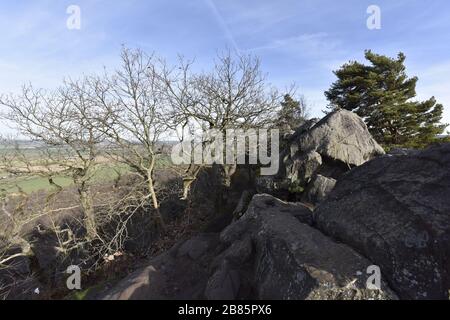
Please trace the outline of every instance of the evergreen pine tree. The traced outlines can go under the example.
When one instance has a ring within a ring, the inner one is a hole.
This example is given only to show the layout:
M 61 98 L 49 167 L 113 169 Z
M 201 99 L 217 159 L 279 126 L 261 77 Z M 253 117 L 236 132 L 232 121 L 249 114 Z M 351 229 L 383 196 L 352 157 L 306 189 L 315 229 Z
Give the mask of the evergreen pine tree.
M 388 149 L 394 147 L 423 147 L 435 141 L 437 135 L 442 133 L 446 126 L 440 123 L 442 118 L 443 106 L 436 103 L 435 97 L 423 102 L 415 101 L 417 77 L 408 78 L 405 71 L 405 57 L 404 53 L 399 53 L 396 59 L 366 51 L 365 57 L 371 65 L 365 65 L 355 61 L 345 64 L 338 70 L 334 72 L 338 79 L 325 94 L 330 103 L 332 109 L 341 108 L 355 112 L 364 119 L 370 131 L 376 140 Z
M 303 124 L 307 117 L 306 110 L 306 104 L 303 98 L 296 100 L 288 94 L 286 94 L 283 101 L 281 103 L 281 108 L 279 112 L 276 122 L 276 126 L 280 129 L 282 133 L 286 133 L 297 128 Z

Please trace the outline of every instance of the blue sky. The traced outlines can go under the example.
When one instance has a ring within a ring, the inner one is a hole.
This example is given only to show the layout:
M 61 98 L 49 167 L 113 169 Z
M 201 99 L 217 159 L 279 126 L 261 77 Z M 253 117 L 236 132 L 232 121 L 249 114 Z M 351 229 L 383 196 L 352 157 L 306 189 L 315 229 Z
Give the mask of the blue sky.
M 445 122 L 450 123 L 450 2 L 446 0 L 370 0 L 279 0 L 126 0 L 16 0 L 0 2 L 0 92 L 17 91 L 23 83 L 31 82 L 38 87 L 50 88 L 58 85 L 65 76 L 75 77 L 83 73 L 99 72 L 104 66 L 114 68 L 118 62 L 118 54 L 122 44 L 132 47 L 139 47 L 150 52 L 154 51 L 173 60 L 179 52 L 189 58 L 195 58 L 200 69 L 210 65 L 216 52 L 227 47 L 259 56 L 270 81 L 283 88 L 294 81 L 310 103 L 313 116 L 320 116 L 327 105 L 323 93 L 334 80 L 333 70 L 349 60 L 362 60 L 365 48 L 379 53 L 394 56 L 400 51 L 406 53 L 408 74 L 420 76 L 417 89 L 420 100 L 434 95 L 445 107 Z M 366 26 L 368 5 L 379 5 L 381 12 L 381 30 L 369 30 Z M 66 12 L 68 5 L 78 5 L 81 10 L 81 30 L 69 30 L 65 24 L 70 15 Z

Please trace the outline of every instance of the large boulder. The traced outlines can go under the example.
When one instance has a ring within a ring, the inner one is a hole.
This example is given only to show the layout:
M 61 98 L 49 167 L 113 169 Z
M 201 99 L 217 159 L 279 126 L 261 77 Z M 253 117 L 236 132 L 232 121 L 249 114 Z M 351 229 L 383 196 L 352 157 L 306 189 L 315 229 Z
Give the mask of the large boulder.
M 448 299 L 450 285 L 450 144 L 444 144 L 419 152 L 396 152 L 373 160 L 351 171 L 340 180 L 325 202 L 321 203 L 314 213 L 315 221 L 320 230 L 338 240 L 354 248 L 379 266 L 385 278 L 402 299 Z
M 221 241 L 231 246 L 237 242 L 251 242 L 253 247 L 252 264 L 250 271 L 252 278 L 251 282 L 257 299 L 281 299 L 285 300 L 312 299 L 380 299 L 395 298 L 395 294 L 383 283 L 382 287 L 383 291 L 367 289 L 366 284 L 368 278 L 366 271 L 373 263 L 364 258 L 347 246 L 336 243 L 309 225 L 311 221 L 306 208 L 300 204 L 294 204 L 286 203 L 268 195 L 255 195 L 245 215 L 237 222 L 231 225 L 221 233 Z
M 153 259 L 146 268 L 131 275 L 103 296 L 104 299 L 388 299 L 397 297 L 383 281 L 380 290 L 366 287 L 368 276 L 367 269 L 374 264 L 345 245 L 337 243 L 309 225 L 312 221 L 312 212 L 304 205 L 287 203 L 268 195 L 256 195 L 250 203 L 246 213 L 219 234 L 203 234 L 178 245 L 166 253 Z
M 308 130 L 301 130 L 291 138 L 288 151 L 284 160 L 286 178 L 292 181 L 300 180 L 301 183 L 306 182 L 315 174 L 321 173 L 324 176 L 336 178 L 353 167 L 361 165 L 379 155 L 385 154 L 383 148 L 373 139 L 364 122 L 359 116 L 352 112 L 345 110 L 338 110 L 331 113 L 318 122 Z
M 354 113 L 346 110 L 338 110 L 329 114 L 317 123 L 312 122 L 305 126 L 300 127 L 289 139 L 285 144 L 286 148 L 280 153 L 281 162 L 280 169 L 276 177 L 272 177 L 272 189 L 267 187 L 269 178 L 258 180 L 259 191 L 264 191 L 282 197 L 282 190 L 286 189 L 300 194 L 307 189 L 311 181 L 317 181 L 323 178 L 337 179 L 354 167 L 361 165 L 377 156 L 385 154 L 384 150 L 372 137 L 362 119 Z M 322 200 L 331 189 L 324 188 L 321 197 L 314 197 L 314 204 L 318 201 Z
M 350 166 L 358 166 L 378 155 L 384 154 L 382 147 L 373 139 L 364 122 L 359 116 L 352 112 L 343 109 L 332 112 L 317 123 L 309 130 L 296 137 L 290 147 L 291 155 L 293 157 L 297 154 L 307 154 L 311 152 L 318 152 L 322 157 L 341 162 Z

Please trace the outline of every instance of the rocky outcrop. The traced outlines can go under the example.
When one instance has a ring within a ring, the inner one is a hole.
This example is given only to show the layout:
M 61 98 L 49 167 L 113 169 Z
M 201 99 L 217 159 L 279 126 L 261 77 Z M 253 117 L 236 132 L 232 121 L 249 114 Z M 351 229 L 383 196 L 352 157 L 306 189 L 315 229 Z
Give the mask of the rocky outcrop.
M 231 247 L 237 242 L 251 242 L 254 249 L 251 271 L 253 277 L 251 282 L 255 291 L 255 298 L 262 299 L 329 299 L 382 298 L 395 297 L 384 284 L 385 293 L 366 289 L 366 269 L 373 264 L 348 247 L 334 242 L 309 225 L 311 222 L 308 210 L 302 204 L 288 204 L 267 195 L 257 195 L 253 199 L 244 217 L 224 230 L 221 235 L 221 241 Z
M 328 115 L 308 130 L 302 130 L 293 136 L 290 143 L 289 150 L 283 162 L 285 165 L 285 178 L 292 182 L 300 180 L 299 183 L 305 183 L 315 174 L 322 173 L 323 176 L 336 178 L 353 167 L 358 166 L 375 157 L 384 154 L 384 151 L 372 137 L 367 128 L 363 120 L 354 113 L 346 110 L 338 110 Z
M 388 299 L 396 297 L 384 282 L 380 290 L 368 289 L 366 285 L 368 276 L 366 271 L 373 263 L 345 245 L 337 243 L 309 225 L 312 223 L 312 213 L 308 208 L 300 204 L 286 203 L 268 195 L 255 195 L 245 214 L 219 234 L 203 234 L 178 245 L 166 253 L 150 261 L 149 266 L 131 275 L 103 296 L 104 299 Z
M 270 179 L 266 177 L 258 181 L 259 191 L 267 192 L 282 197 L 282 190 L 290 190 L 291 192 L 300 193 L 312 188 L 316 190 L 321 188 L 316 184 L 324 182 L 324 178 L 337 179 L 352 168 L 360 165 L 384 153 L 382 148 L 372 137 L 363 120 L 354 113 L 346 110 L 338 110 L 331 113 L 317 123 L 312 122 L 298 129 L 295 134 L 290 137 L 286 148 L 281 155 L 281 165 L 277 176 Z M 314 203 L 322 200 L 332 188 L 324 187 L 318 197 L 312 196 Z M 317 186 L 309 187 L 312 180 Z M 272 185 L 272 190 L 267 186 Z M 268 180 L 273 180 L 269 184 Z
M 447 299 L 450 287 L 450 144 L 443 144 L 421 152 L 415 151 L 400 150 L 373 160 L 364 165 L 354 169 L 339 180 L 327 200 L 320 204 L 314 213 L 316 225 L 321 231 L 354 248 L 380 267 L 384 277 L 401 298 L 410 299 Z
M 165 253 L 151 260 L 147 267 L 135 272 L 122 281 L 102 297 L 103 299 L 114 300 L 135 300 L 190 299 L 200 299 L 204 298 L 204 293 L 209 274 L 207 267 L 217 249 L 219 242 L 219 238 L 218 234 L 201 234 L 187 241 L 174 246 L 174 247 Z
M 319 203 L 326 199 L 327 195 L 333 190 L 337 181 L 332 178 L 328 178 L 321 175 L 316 175 L 310 182 L 302 197 L 302 201 L 306 203 Z
M 316 124 L 309 130 L 304 133 L 294 137 L 290 147 L 290 156 L 295 159 L 297 155 L 306 155 L 313 152 L 319 153 L 322 158 L 338 161 L 346 165 L 353 166 L 358 166 L 373 158 L 378 155 L 384 154 L 384 151 L 372 137 L 362 119 L 354 113 L 346 110 L 338 110 L 329 114 Z
M 315 125 L 309 124 L 292 136 L 288 151 L 284 153 L 282 168 L 276 177 L 262 177 L 259 181 L 259 189 L 284 196 L 283 192 L 299 192 L 302 203 L 285 202 L 267 194 L 258 194 L 252 197 L 254 190 L 244 184 L 233 200 L 220 202 L 233 204 L 234 211 L 227 208 L 228 216 L 236 219 L 226 227 L 208 229 L 211 233 L 200 234 L 189 240 L 179 243 L 167 252 L 151 260 L 148 266 L 131 275 L 103 295 L 105 299 L 359 299 L 449 299 L 450 282 L 450 144 L 435 146 L 425 151 L 398 149 L 386 154 L 370 135 L 361 119 L 349 112 L 341 110 L 329 115 Z M 312 212 L 310 204 L 318 204 Z

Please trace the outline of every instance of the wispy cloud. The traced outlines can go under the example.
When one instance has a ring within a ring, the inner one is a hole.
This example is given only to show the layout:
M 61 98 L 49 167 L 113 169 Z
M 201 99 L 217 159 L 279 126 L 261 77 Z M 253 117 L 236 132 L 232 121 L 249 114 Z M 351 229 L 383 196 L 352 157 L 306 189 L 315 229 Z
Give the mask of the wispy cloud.
M 2 39 L 0 43 L 0 93 L 17 89 L 24 83 L 31 81 L 40 87 L 49 87 L 59 83 L 64 76 L 76 77 L 82 73 L 91 73 L 102 69 L 104 65 L 115 68 L 121 44 L 141 47 L 145 50 L 157 52 L 171 59 L 180 53 L 188 57 L 195 57 L 200 66 L 209 65 L 215 52 L 227 46 L 235 50 L 258 55 L 271 82 L 282 85 L 296 82 L 314 106 L 313 116 L 320 116 L 326 102 L 322 94 L 334 80 L 332 72 L 348 60 L 362 60 L 365 48 L 381 54 L 394 55 L 401 50 L 407 55 L 408 74 L 420 76 L 417 90 L 420 100 L 434 95 L 445 107 L 445 121 L 450 123 L 450 62 L 447 57 L 450 47 L 450 21 L 449 17 L 450 5 L 449 0 L 435 0 L 431 3 L 417 0 L 376 0 L 382 11 L 382 30 L 371 31 L 366 28 L 367 6 L 373 3 L 369 0 L 352 0 L 339 2 L 330 0 L 285 0 L 281 1 L 263 0 L 168 0 L 143 1 L 139 0 L 78 0 L 74 1 L 36 0 L 31 1 L 0 1 L 0 27 Z M 82 29 L 78 31 L 67 31 L 66 26 L 68 4 L 80 5 L 82 12 Z
M 328 34 L 324 32 L 308 34 L 302 34 L 297 36 L 275 39 L 264 45 L 246 49 L 246 51 L 253 51 L 278 50 L 293 51 L 293 53 L 301 53 L 307 55 L 325 54 L 338 49 L 340 44 L 339 40 L 330 38 Z

